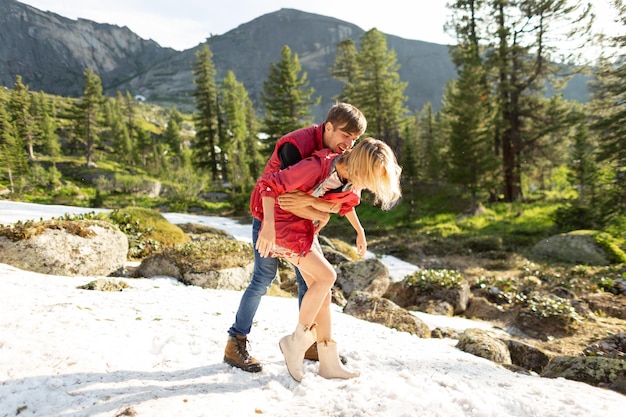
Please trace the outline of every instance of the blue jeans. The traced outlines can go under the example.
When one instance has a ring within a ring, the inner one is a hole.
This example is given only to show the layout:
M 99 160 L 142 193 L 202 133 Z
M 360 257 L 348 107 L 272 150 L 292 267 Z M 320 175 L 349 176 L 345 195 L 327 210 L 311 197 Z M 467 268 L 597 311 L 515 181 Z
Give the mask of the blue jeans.
M 254 253 L 254 268 L 250 283 L 244 292 L 241 299 L 234 323 L 228 331 L 230 336 L 245 335 L 250 333 L 254 317 L 258 308 L 262 297 L 267 291 L 274 279 L 278 269 L 278 258 L 262 257 L 255 248 L 262 222 L 254 217 L 252 227 L 252 242 Z M 299 306 L 301 305 L 302 299 L 308 288 L 299 270 L 294 267 L 298 286 L 298 292 Z

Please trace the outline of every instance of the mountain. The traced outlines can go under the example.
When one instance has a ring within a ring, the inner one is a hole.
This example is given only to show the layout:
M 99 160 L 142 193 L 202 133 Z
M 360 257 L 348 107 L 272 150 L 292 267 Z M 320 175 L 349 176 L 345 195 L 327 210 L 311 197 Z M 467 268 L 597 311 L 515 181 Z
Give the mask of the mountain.
M 353 24 L 333 18 L 291 9 L 282 10 L 264 15 L 222 35 L 210 37 L 207 42 L 212 52 L 219 80 L 223 78 L 228 70 L 233 70 L 238 80 L 245 85 L 253 101 L 259 105 L 259 97 L 268 74 L 270 63 L 280 61 L 282 48 L 286 44 L 297 54 L 311 84 L 323 99 L 314 113 L 323 118 L 323 112 L 333 103 L 333 97 L 341 92 L 341 83 L 330 76 L 329 69 L 334 63 L 337 42 L 347 38 L 353 39 L 358 44 L 364 30 Z M 410 82 L 406 92 L 409 108 L 419 110 L 428 100 L 438 106 L 446 82 L 457 74 L 450 59 L 447 46 L 386 35 L 388 47 L 395 50 L 400 66 L 399 74 L 402 80 Z M 194 53 L 203 45 L 198 45 L 165 62 L 158 64 L 143 74 L 118 87 L 137 92 L 158 102 L 177 104 L 178 100 L 190 97 L 194 87 L 190 68 L 196 58 Z
M 16 75 L 20 75 L 33 92 L 41 90 L 53 94 L 68 96 L 80 96 L 83 92 L 84 78 L 83 73 L 86 68 L 92 68 L 101 78 L 104 86 L 116 85 L 138 75 L 177 54 L 176 50 L 161 47 L 155 42 L 142 39 L 127 28 L 106 24 L 101 24 L 82 19 L 72 20 L 50 12 L 45 12 L 13 0 L 0 0 L 0 84 L 9 87 L 13 86 Z
M 159 46 L 156 42 L 142 39 L 127 28 L 80 19 L 71 20 L 50 12 L 45 12 L 13 0 L 0 0 L 0 84 L 11 88 L 18 73 L 31 90 L 76 97 L 81 96 L 84 83 L 83 71 L 90 67 L 101 77 L 105 93 L 112 96 L 118 91 L 144 96 L 147 100 L 166 107 L 175 106 L 180 110 L 190 112 L 194 109 L 192 94 L 194 86 L 191 68 L 196 59 L 195 53 L 203 44 L 181 52 Z M 219 82 L 230 69 L 245 86 L 257 108 L 261 109 L 260 94 L 269 71 L 270 63 L 280 61 L 282 48 L 286 44 L 297 54 L 311 85 L 322 100 L 313 111 L 316 121 L 320 120 L 341 90 L 341 84 L 329 75 L 328 70 L 334 62 L 336 43 L 349 37 L 358 45 L 364 30 L 355 25 L 335 18 L 289 9 L 282 9 L 259 17 L 224 34 L 205 39 L 211 50 Z M 409 83 L 406 92 L 408 109 L 419 110 L 428 101 L 436 109 L 440 108 L 445 84 L 457 75 L 446 46 L 386 35 L 388 47 L 396 52 L 401 80 Z M 579 83 L 571 88 L 575 99 L 585 100 L 586 88 Z

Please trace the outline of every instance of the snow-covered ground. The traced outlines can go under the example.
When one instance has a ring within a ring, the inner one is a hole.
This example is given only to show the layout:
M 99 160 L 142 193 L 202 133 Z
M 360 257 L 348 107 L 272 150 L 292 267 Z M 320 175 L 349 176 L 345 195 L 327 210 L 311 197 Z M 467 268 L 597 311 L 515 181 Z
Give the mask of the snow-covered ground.
M 326 380 L 316 375 L 317 363 L 306 362 L 304 380 L 300 384 L 290 378 L 277 344 L 280 337 L 293 331 L 297 321 L 297 299 L 264 297 L 250 336 L 252 354 L 265 364 L 262 373 L 249 374 L 222 363 L 227 334 L 239 302 L 242 292 L 204 289 L 181 284 L 169 278 L 123 279 L 130 287 L 120 292 L 99 292 L 76 288 L 99 277 L 71 277 L 40 275 L 0 263 L 0 416 L 68 416 L 111 417 L 119 415 L 178 417 L 223 416 L 273 416 L 540 417 L 615 417 L 623 415 L 626 397 L 615 392 L 564 379 L 550 379 L 513 373 L 491 362 L 460 351 L 451 339 L 423 339 L 343 314 L 335 305 L 333 313 L 333 333 L 351 368 L 360 371 L 361 376 L 351 380 Z M 419 314 L 430 327 L 443 326 L 461 329 L 472 327 L 491 328 L 487 323 Z M 22 206 L 0 202 L 0 223 L 13 223 Z M 44 205 L 40 210 L 50 213 L 54 210 Z

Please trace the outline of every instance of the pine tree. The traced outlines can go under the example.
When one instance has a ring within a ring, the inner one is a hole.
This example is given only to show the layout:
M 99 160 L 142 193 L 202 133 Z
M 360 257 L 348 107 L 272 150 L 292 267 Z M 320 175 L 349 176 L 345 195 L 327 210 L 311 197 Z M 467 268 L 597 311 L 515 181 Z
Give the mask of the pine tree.
M 558 106 L 547 109 L 542 107 L 554 104 L 544 100 L 546 84 L 563 75 L 563 67 L 571 73 L 583 68 L 563 65 L 572 63 L 580 55 L 576 53 L 565 55 L 557 42 L 565 40 L 587 42 L 590 16 L 588 8 L 578 2 L 533 0 L 520 2 L 473 0 L 457 0 L 449 5 L 456 13 L 449 27 L 455 28 L 459 45 L 472 47 L 473 53 L 454 56 L 456 65 L 465 65 L 468 61 L 475 62 L 477 55 L 486 74 L 484 85 L 489 86 L 490 104 L 499 113 L 493 139 L 493 150 L 502 160 L 502 194 L 505 201 L 512 202 L 523 198 L 522 178 L 529 153 L 533 152 L 539 138 L 547 133 L 532 131 L 531 127 L 546 128 L 545 124 L 534 120 L 549 110 L 555 110 Z M 558 127 L 565 131 L 570 127 L 566 124 Z M 568 27 L 567 33 L 563 32 L 562 27 Z M 565 115 L 567 109 L 560 109 Z
M 404 105 L 407 99 L 404 93 L 408 83 L 400 81 L 399 68 L 395 51 L 388 49 L 385 35 L 376 29 L 372 29 L 361 36 L 360 47 L 356 55 L 356 68 L 351 76 L 352 80 L 344 85 L 343 96 L 347 98 L 367 116 L 369 134 L 388 142 L 401 159 L 401 143 L 400 134 L 403 121 L 407 111 Z M 344 54 L 343 59 L 350 63 L 350 53 L 348 48 L 348 53 Z
M 0 172 L 5 171 L 8 178 L 11 192 L 16 192 L 16 183 L 21 179 L 20 183 L 24 182 L 29 172 L 29 167 L 26 153 L 24 152 L 23 143 L 7 111 L 8 105 L 0 98 Z
M 568 177 L 569 182 L 576 186 L 579 192 L 579 197 L 578 202 L 582 205 L 593 202 L 595 195 L 596 173 L 598 169 L 596 158 L 596 147 L 591 140 L 588 127 L 582 125 L 576 132 L 574 136 L 573 145 L 569 163 L 570 173 Z
M 167 126 L 164 135 L 164 140 L 170 155 L 170 161 L 174 161 L 174 166 L 179 167 L 183 166 L 182 160 L 183 144 L 180 130 L 180 126 L 182 122 L 182 116 L 176 108 L 172 108 L 169 112 Z
M 247 135 L 245 139 L 246 143 L 245 147 L 247 154 L 247 159 L 251 178 L 255 183 L 257 178 L 261 175 L 265 164 L 265 160 L 258 149 L 260 148 L 259 141 L 259 124 L 253 104 L 251 100 L 248 100 L 246 104 L 246 111 L 247 115 L 246 119 L 247 123 Z
M 470 193 L 471 201 L 470 211 L 474 213 L 478 206 L 478 195 L 482 192 L 488 192 L 491 186 L 491 180 L 497 167 L 497 160 L 492 151 L 493 125 L 493 118 L 489 112 L 489 107 L 485 102 L 487 98 L 487 93 L 483 82 L 484 74 L 481 66 L 467 63 L 460 70 L 458 80 L 450 84 L 445 94 L 443 113 L 448 125 L 449 133 L 449 147 L 447 157 L 449 165 L 448 180 L 453 184 L 461 185 Z
M 144 168 L 148 168 L 149 166 L 150 158 L 153 151 L 153 142 L 151 134 L 148 130 L 140 128 L 137 131 L 137 143 L 135 149 L 135 159 L 137 163 Z
M 130 137 L 131 143 L 133 142 L 136 136 L 136 130 L 137 128 L 135 118 L 136 120 L 136 108 L 137 100 L 127 91 L 125 95 L 123 95 L 123 99 L 121 93 L 118 93 L 118 100 L 121 106 L 124 110 L 123 114 L 125 115 L 126 125 L 126 129 Z M 122 100 L 124 104 L 122 107 Z
M 56 132 L 57 127 L 56 120 L 53 116 L 53 110 L 51 102 L 43 92 L 32 95 L 33 99 L 32 103 L 33 115 L 35 122 L 35 132 L 36 137 L 35 142 L 39 144 L 43 153 L 54 159 L 61 155 L 61 146 L 58 134 Z
M 418 136 L 419 126 L 419 117 L 416 112 L 412 117 L 408 118 L 404 128 L 403 136 L 405 139 L 403 145 L 403 157 L 401 161 L 402 171 L 402 182 L 403 200 L 408 203 L 409 213 L 409 219 L 413 220 L 416 216 L 417 206 L 417 186 L 420 178 L 419 161 L 419 140 Z
M 248 113 L 247 113 L 249 98 L 248 94 L 243 84 L 238 81 L 232 71 L 228 72 L 222 83 L 222 89 L 224 117 L 224 127 L 225 135 L 222 141 L 221 148 L 223 154 L 227 155 L 228 164 L 227 166 L 231 189 L 233 194 L 238 193 L 248 194 L 251 190 L 254 184 L 255 179 L 250 174 L 250 168 L 248 158 L 248 152 L 246 148 L 249 135 L 248 130 L 249 125 L 247 121 Z
M 127 101 L 123 94 L 118 91 L 114 100 L 107 100 L 105 107 L 105 124 L 108 129 L 109 146 L 115 160 L 127 164 L 134 164 L 133 158 L 134 150 L 133 141 L 130 133 L 126 110 Z
M 194 115 L 196 134 L 193 148 L 194 162 L 197 167 L 210 172 L 214 185 L 219 179 L 219 173 L 217 149 L 218 143 L 218 119 L 219 115 L 218 102 L 218 89 L 215 81 L 216 71 L 212 58 L 212 52 L 206 43 L 196 54 L 197 60 L 193 67 L 195 89 L 193 94 L 197 111 Z
M 265 132 L 268 136 L 267 143 L 268 151 L 273 150 L 276 140 L 287 133 L 311 124 L 313 120 L 311 116 L 310 108 L 318 104 L 321 98 L 311 99 L 315 90 L 309 87 L 309 82 L 307 78 L 307 73 L 303 71 L 297 55 L 292 53 L 289 47 L 285 45 L 282 50 L 280 62 L 270 64 L 268 80 L 264 82 L 261 97 L 265 111 Z
M 614 52 L 608 56 L 601 59 L 595 73 L 597 81 L 593 84 L 592 123 L 592 128 L 599 136 L 599 161 L 610 164 L 615 172 L 615 185 L 614 196 L 609 203 L 613 209 L 626 213 L 626 74 L 626 35 L 623 31 L 626 26 L 626 3 L 622 0 L 613 0 L 612 5 L 616 12 L 618 20 L 621 24 L 622 33 L 612 36 L 609 40 Z
M 85 158 L 87 166 L 94 166 L 94 151 L 100 140 L 99 135 L 102 125 L 102 108 L 105 99 L 102 92 L 101 78 L 90 69 L 84 70 L 85 83 L 83 96 L 78 103 L 76 107 L 76 130 L 79 141 L 84 145 Z
M 34 149 L 35 127 L 33 117 L 31 113 L 31 95 L 27 86 L 23 84 L 21 75 L 17 75 L 10 97 L 9 106 L 9 112 L 12 122 L 17 130 L 17 134 L 22 142 L 25 144 L 28 157 L 31 160 L 35 160 Z
M 335 62 L 329 72 L 336 79 L 343 82 L 344 86 L 354 84 L 356 81 L 357 69 L 357 49 L 353 39 L 344 39 L 337 44 L 336 49 Z M 347 88 L 344 87 L 340 96 L 336 97 L 339 101 L 346 102 L 351 102 L 350 98 L 347 94 Z
M 441 134 L 441 130 L 438 125 L 431 103 L 427 102 L 418 114 L 418 146 L 417 150 L 418 154 L 418 170 L 419 174 L 424 181 L 436 184 L 442 179 L 443 175 L 444 167 L 442 154 L 446 151 L 443 146 L 440 139 Z

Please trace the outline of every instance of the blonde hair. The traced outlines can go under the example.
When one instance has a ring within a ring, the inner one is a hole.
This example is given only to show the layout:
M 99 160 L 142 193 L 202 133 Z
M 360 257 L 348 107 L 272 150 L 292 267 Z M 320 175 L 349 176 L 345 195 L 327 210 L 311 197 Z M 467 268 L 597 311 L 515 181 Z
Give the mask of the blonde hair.
M 349 178 L 356 187 L 362 187 L 372 192 L 375 197 L 374 204 L 380 204 L 381 209 L 388 210 L 394 206 L 401 196 L 400 178 L 402 169 L 398 164 L 393 150 L 383 141 L 369 137 L 363 139 L 350 150 L 341 155 L 339 160 L 346 169 Z

